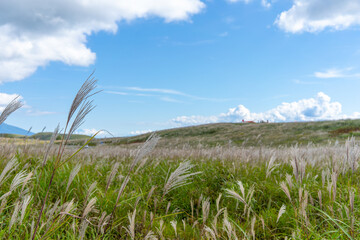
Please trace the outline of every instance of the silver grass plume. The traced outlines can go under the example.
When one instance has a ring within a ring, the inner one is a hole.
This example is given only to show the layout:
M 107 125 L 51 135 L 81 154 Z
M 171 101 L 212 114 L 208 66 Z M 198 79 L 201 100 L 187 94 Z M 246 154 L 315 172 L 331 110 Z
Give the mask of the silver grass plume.
M 25 216 L 26 210 L 32 198 L 33 197 L 29 194 L 30 195 L 25 196 L 22 203 L 21 211 L 20 224 L 22 224 L 22 222 Z
M 87 101 L 82 104 L 80 109 L 77 114 L 72 124 L 68 134 L 67 139 L 69 139 L 72 134 L 85 122 L 85 118 L 89 112 L 90 112 L 96 107 L 92 105 L 93 101 Z
M 137 165 L 141 160 L 143 160 L 146 155 L 147 155 L 154 149 L 158 142 L 160 138 L 159 136 L 154 133 L 150 135 L 150 136 L 142 146 L 137 150 L 136 155 L 133 162 L 131 166 L 131 169 Z M 140 165 L 142 165 L 146 162 L 144 162 Z
M 281 188 L 287 197 L 289 198 L 290 202 L 292 202 L 291 197 L 290 191 L 289 190 L 285 182 L 281 182 L 280 185 Z
M 23 180 L 22 190 L 21 188 L 21 193 L 23 193 L 26 185 L 32 178 L 33 174 L 33 172 L 29 172 L 24 181 Z
M 14 210 L 12 216 L 10 220 L 9 227 L 9 232 L 14 224 L 15 224 L 18 217 L 19 212 L 21 203 L 18 200 L 15 205 Z
M 157 238 L 153 231 L 149 231 L 145 237 L 144 236 L 144 240 L 157 240 Z
M 10 186 L 10 190 L 11 192 L 15 190 L 17 188 L 24 183 L 27 178 L 28 175 L 24 169 L 23 171 L 22 171 L 15 175 L 15 176 L 12 181 Z
M 165 227 L 163 219 L 160 219 L 159 224 L 159 228 L 155 227 L 156 228 L 159 235 L 161 239 L 164 239 L 163 232 L 165 229 Z
M 67 192 L 70 186 L 76 175 L 77 175 L 81 168 L 81 164 L 78 163 L 73 169 L 70 174 L 69 177 L 67 186 L 66 189 L 65 193 L 66 192 Z
M 203 224 L 205 224 L 208 218 L 210 210 L 210 203 L 209 198 L 207 198 L 203 200 L 202 203 L 202 208 L 203 220 Z
M 225 189 L 225 190 L 228 195 L 229 196 L 241 202 L 246 205 L 247 205 L 246 200 L 240 195 L 235 191 L 230 189 Z
M 83 220 L 82 221 L 80 227 L 79 235 L 79 239 L 81 240 L 84 238 L 86 231 L 86 230 L 89 224 L 87 221 Z
M 251 234 L 253 238 L 253 240 L 255 240 L 256 239 L 255 234 L 255 230 L 256 216 L 253 216 L 252 220 L 251 221 Z
M 46 164 L 48 157 L 49 154 L 52 146 L 53 146 L 56 139 L 59 133 L 60 126 L 59 123 L 52 134 L 49 144 L 48 143 L 47 148 L 45 152 L 43 161 L 42 166 L 44 166 Z
M 271 160 L 267 163 L 266 176 L 267 179 L 276 168 L 278 165 L 279 164 L 274 164 L 275 160 L 276 160 L 275 156 L 273 156 L 269 159 Z
M 206 239 L 217 240 L 217 237 L 215 232 L 214 231 L 214 230 L 207 226 L 204 227 L 206 237 L 208 238 Z
M 10 102 L 5 108 L 2 112 L 0 116 L 0 124 L 2 124 L 7 118 L 7 117 L 15 111 L 23 106 L 23 103 L 19 100 L 19 96 L 18 96 Z
M 111 171 L 107 179 L 107 184 L 105 190 L 105 195 L 107 191 L 114 179 L 118 171 L 118 169 L 120 165 L 119 161 L 118 163 L 117 161 L 113 166 Z
M 12 158 L 7 164 L 3 170 L 0 176 L 0 187 L 2 183 L 8 178 L 10 173 L 16 169 L 18 165 L 17 160 L 16 158 Z
M 189 181 L 188 181 L 190 177 L 202 173 L 200 172 L 190 173 L 190 170 L 194 167 L 189 161 L 185 161 L 187 162 L 180 163 L 179 167 L 173 172 L 170 175 L 164 187 L 164 191 L 163 195 L 165 195 L 171 191 L 179 187 L 181 187 L 190 183 Z
M 84 201 L 84 206 L 88 200 L 94 193 L 96 189 L 97 182 L 96 181 L 92 183 L 89 188 L 87 192 L 87 193 L 86 197 Z
M 83 102 L 87 100 L 86 99 L 95 94 L 96 93 L 92 94 L 91 93 L 96 87 L 97 80 L 93 77 L 93 73 L 94 74 L 93 72 L 83 84 L 77 93 L 77 94 L 74 99 L 70 108 L 69 114 L 68 115 L 67 124 L 68 124 L 76 111 Z
M 66 218 L 65 217 L 65 215 L 71 213 L 71 211 L 75 210 L 76 208 L 74 203 L 74 199 L 73 199 L 69 202 L 64 203 L 61 207 L 61 209 L 64 209 L 60 212 L 61 216 L 60 219 Z
M 95 209 L 95 204 L 97 200 L 95 196 L 94 198 L 91 199 L 87 205 L 82 215 L 83 219 L 84 218 L 91 212 Z
M 172 220 L 171 222 L 170 220 L 170 223 L 173 228 L 175 233 L 175 237 L 177 237 L 177 221 L 176 220 Z
M 281 216 L 285 213 L 286 209 L 286 206 L 283 204 L 279 211 L 277 219 L 276 223 L 277 222 L 278 222 Z
M 125 229 L 129 235 L 131 239 L 135 239 L 135 222 L 136 212 L 136 208 L 133 213 L 128 213 L 129 225 L 126 229 L 125 227 Z

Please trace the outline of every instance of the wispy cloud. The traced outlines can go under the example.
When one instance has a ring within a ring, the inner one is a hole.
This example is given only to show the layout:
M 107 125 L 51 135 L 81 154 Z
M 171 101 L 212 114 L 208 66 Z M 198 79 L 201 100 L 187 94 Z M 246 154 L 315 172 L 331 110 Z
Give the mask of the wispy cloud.
M 167 102 L 179 103 L 183 103 L 185 102 L 169 97 L 164 96 L 166 97 L 161 97 L 160 100 Z
M 223 32 L 218 35 L 221 37 L 226 37 L 230 34 L 227 32 Z
M 119 95 L 128 96 L 151 97 L 155 97 L 162 101 L 181 103 L 185 102 L 175 98 L 174 99 L 174 96 L 184 98 L 201 101 L 220 102 L 236 100 L 239 100 L 239 98 L 214 98 L 202 97 L 189 94 L 176 90 L 172 89 L 160 88 L 153 88 L 131 87 L 117 87 L 119 89 L 126 90 L 124 91 L 104 91 L 105 93 Z M 105 86 L 103 86 L 104 89 L 108 88 Z M 147 94 L 149 93 L 155 93 L 153 94 Z M 113 90 L 115 87 L 112 87 Z
M 271 7 L 271 3 L 267 0 L 261 0 L 261 5 L 266 8 L 270 8 Z
M 346 68 L 340 69 L 336 68 L 332 68 L 322 72 L 315 72 L 314 75 L 315 77 L 320 78 L 326 79 L 333 78 L 351 78 L 360 77 L 360 73 L 353 73 L 351 72 L 352 68 Z
M 186 95 L 186 94 L 179 91 L 170 89 L 154 88 L 150 88 L 132 87 L 123 87 L 124 89 L 136 91 L 143 92 L 151 92 L 162 93 L 178 95 Z
M 239 2 L 243 3 L 248 4 L 251 2 L 253 2 L 253 0 L 225 0 L 229 3 L 235 3 Z M 261 0 L 261 5 L 266 8 L 270 8 L 271 7 L 271 3 L 267 0 Z
M 303 85 L 310 85 L 323 84 L 323 82 L 308 81 L 304 81 L 296 79 L 295 79 L 292 81 L 296 84 Z
M 56 112 L 47 111 L 43 111 L 31 109 L 27 111 L 26 114 L 30 116 L 40 116 L 49 115 L 56 114 Z
M 215 40 L 217 39 L 204 39 L 205 40 L 188 41 L 190 42 L 180 41 L 173 41 L 172 44 L 176 46 L 195 46 L 207 44 L 211 44 L 217 41 Z
M 129 94 L 125 92 L 111 91 L 103 91 L 106 93 L 118 95 L 124 95 L 122 96 L 126 95 L 130 95 Z

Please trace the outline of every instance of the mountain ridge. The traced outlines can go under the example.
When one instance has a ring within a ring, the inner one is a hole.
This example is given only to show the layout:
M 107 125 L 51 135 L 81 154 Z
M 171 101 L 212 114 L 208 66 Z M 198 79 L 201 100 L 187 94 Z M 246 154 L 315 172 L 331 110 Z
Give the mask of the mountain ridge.
M 1 123 L 3 124 L 0 124 L 0 134 L 13 134 L 17 135 L 30 136 L 34 134 L 33 132 L 29 132 L 28 130 L 22 129 L 22 128 L 11 125 L 5 123 Z

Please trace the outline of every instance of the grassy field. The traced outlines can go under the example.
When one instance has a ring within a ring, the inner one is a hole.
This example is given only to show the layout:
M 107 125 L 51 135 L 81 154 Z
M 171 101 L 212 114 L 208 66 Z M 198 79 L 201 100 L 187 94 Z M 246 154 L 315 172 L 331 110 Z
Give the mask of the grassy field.
M 49 192 L 39 228 L 35 239 L 213 239 L 356 239 L 360 238 L 359 203 L 360 177 L 358 166 L 360 148 L 354 138 L 341 145 L 294 147 L 289 148 L 225 147 L 189 149 L 177 148 L 168 149 L 159 147 L 150 152 L 154 144 L 154 139 L 147 143 L 145 147 L 135 150 L 118 146 L 101 146 L 85 149 L 58 169 Z M 38 215 L 47 191 L 56 159 L 57 147 L 53 148 L 47 163 L 43 164 L 45 147 L 37 145 L 17 146 L 12 144 L 1 151 L 0 199 L 1 239 L 27 239 L 31 238 Z M 64 151 L 65 158 L 72 155 L 76 148 L 70 147 Z M 14 154 L 15 158 L 10 158 L 9 154 Z
M 0 145 L 0 239 L 7 239 L 313 239 L 360 239 L 360 174 L 359 169 L 360 147 L 357 139 L 359 120 L 309 123 L 267 124 L 220 124 L 161 131 L 156 135 L 106 140 L 108 144 L 96 144 L 103 140 L 72 142 L 70 138 L 83 122 L 86 115 L 93 109 L 92 101 L 88 99 L 95 87 L 96 80 L 88 79 L 80 89 L 71 106 L 63 133 L 59 135 L 59 127 L 55 129 L 49 140 L 4 138 Z M 14 99 L 0 115 L 0 124 L 5 121 L 8 115 L 22 106 L 18 99 Z

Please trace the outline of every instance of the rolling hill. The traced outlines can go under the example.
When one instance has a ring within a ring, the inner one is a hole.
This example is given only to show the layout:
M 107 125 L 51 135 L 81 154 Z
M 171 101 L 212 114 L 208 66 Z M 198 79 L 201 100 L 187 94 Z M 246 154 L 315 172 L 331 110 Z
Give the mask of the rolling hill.
M 281 146 L 298 144 L 305 145 L 309 143 L 322 144 L 326 144 L 330 141 L 332 142 L 339 141 L 341 142 L 352 136 L 356 137 L 360 137 L 360 119 L 356 120 L 345 120 L 329 121 L 307 122 L 271 123 L 220 123 L 170 129 L 156 132 L 161 138 L 159 146 L 183 146 L 187 145 L 196 146 L 200 144 L 207 146 L 226 145 L 230 144 L 240 146 Z M 150 133 L 136 136 L 115 138 L 96 139 L 91 143 L 95 145 L 101 143 L 117 145 L 125 145 L 145 142 L 150 135 Z M 76 140 L 72 143 L 76 144 Z
M 52 136 L 52 132 L 40 132 L 42 133 L 37 133 L 31 136 L 31 138 L 42 140 L 50 140 L 51 136 Z M 78 134 L 74 134 L 69 138 L 72 140 L 77 140 L 86 139 L 90 138 L 90 136 Z M 63 135 L 59 135 L 57 138 L 57 140 L 60 140 L 62 136 Z

